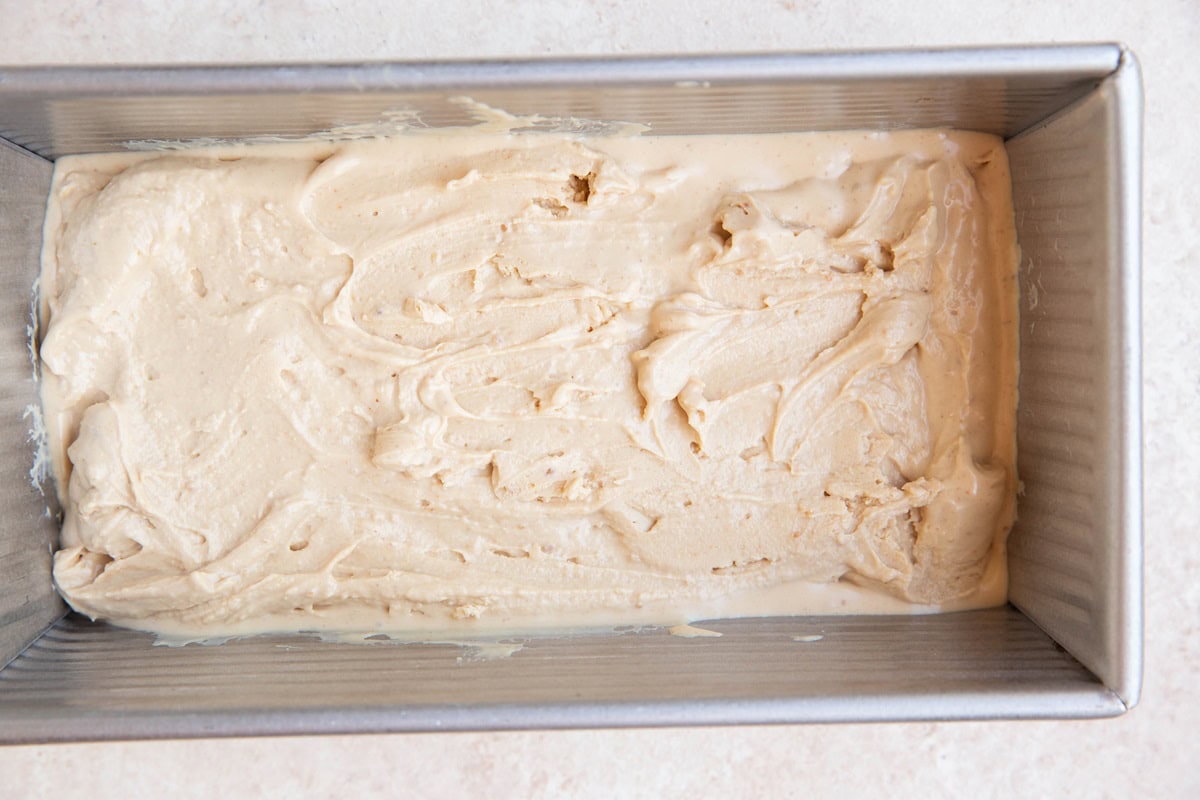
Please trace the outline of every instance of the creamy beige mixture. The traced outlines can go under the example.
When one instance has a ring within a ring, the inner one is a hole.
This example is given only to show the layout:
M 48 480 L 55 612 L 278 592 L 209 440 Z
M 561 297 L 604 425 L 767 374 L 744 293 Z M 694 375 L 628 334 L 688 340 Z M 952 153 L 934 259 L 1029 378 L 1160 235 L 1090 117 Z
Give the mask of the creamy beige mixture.
M 41 292 L 43 399 L 65 517 L 54 577 L 71 606 L 88 615 L 171 635 L 207 636 L 268 630 L 500 631 L 684 620 L 738 614 L 919 610 L 990 605 L 1004 600 L 1003 542 L 1014 508 L 1015 244 L 1005 149 L 996 137 L 953 132 L 589 138 L 468 132 L 364 141 L 65 158 L 58 162 L 47 224 Z

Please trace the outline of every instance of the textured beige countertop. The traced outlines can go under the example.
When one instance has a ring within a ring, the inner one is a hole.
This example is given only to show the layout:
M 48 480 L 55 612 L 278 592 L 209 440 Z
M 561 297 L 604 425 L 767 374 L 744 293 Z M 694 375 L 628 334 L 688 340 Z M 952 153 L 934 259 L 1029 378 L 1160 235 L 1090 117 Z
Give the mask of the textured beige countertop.
M 1120 719 L 1091 722 L 1027 722 L 751 727 L 659 730 L 444 734 L 96 744 L 0 748 L 0 795 L 7 797 L 346 797 L 405 796 L 458 797 L 859 796 L 1200 797 L 1200 423 L 1200 283 L 1188 276 L 1200 268 L 1200 141 L 1196 122 L 1200 109 L 1200 1 L 1131 2 L 1118 0 L 975 0 L 971 3 L 786 1 L 737 2 L 701 0 L 625 3 L 612 0 L 492 3 L 481 0 L 418 0 L 366 3 L 307 0 L 214 0 L 188 3 L 0 0 L 0 61 L 8 64 L 299 61 L 831 49 L 926 45 L 1122 40 L 1142 61 L 1146 90 L 1144 317 L 1147 637 L 1145 686 L 1142 704 Z

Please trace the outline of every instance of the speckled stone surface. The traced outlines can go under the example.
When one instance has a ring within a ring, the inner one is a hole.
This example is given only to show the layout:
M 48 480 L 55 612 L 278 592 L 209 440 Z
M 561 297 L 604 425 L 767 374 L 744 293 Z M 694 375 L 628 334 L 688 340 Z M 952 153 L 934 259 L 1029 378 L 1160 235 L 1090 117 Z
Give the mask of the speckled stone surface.
M 1200 285 L 1191 274 L 1200 267 L 1200 163 L 1196 122 L 1200 109 L 1200 3 L 1190 0 L 1138 3 L 1115 0 L 974 0 L 970 3 L 909 2 L 710 2 L 703 0 L 624 3 L 609 0 L 494 3 L 477 0 L 414 0 L 392 3 L 224 0 L 186 3 L 0 1 L 0 61 L 11 64 L 275 61 L 834 49 L 924 45 L 1122 40 L 1141 58 L 1146 88 L 1145 261 L 1144 275 L 1147 641 L 1145 686 L 1142 704 L 1120 719 L 1095 722 L 909 724 L 661 730 L 454 734 L 98 744 L 0 748 L 0 794 L 12 797 L 98 798 L 219 797 L 561 797 L 859 797 L 1200 797 L 1200 421 Z

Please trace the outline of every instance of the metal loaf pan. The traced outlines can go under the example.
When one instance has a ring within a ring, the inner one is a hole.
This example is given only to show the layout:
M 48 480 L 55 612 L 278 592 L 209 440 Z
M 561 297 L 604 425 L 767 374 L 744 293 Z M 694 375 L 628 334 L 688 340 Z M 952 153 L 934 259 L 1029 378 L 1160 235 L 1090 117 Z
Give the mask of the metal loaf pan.
M 0 69 L 0 309 L 0 666 L 0 742 L 92 739 L 419 730 L 874 720 L 1104 717 L 1120 714 L 1137 701 L 1141 683 L 1140 218 L 1141 87 L 1136 60 L 1118 44 L 993 49 L 594 60 L 237 67 Z M 1011 604 L 1003 608 L 938 616 L 753 619 L 711 623 L 723 638 L 683 640 L 660 631 L 532 640 L 506 660 L 472 660 L 453 645 L 346 646 L 297 637 L 255 638 L 212 647 L 154 648 L 152 637 L 67 616 L 51 585 L 49 552 L 57 532 L 45 498 L 31 486 L 28 406 L 37 403 L 27 328 L 52 160 L 59 155 L 120 149 L 129 141 L 300 135 L 380 118 L 391 110 L 415 111 L 431 127 L 467 123 L 458 94 L 519 114 L 645 122 L 660 134 L 947 126 L 998 133 L 1008 139 L 1022 257 L 1019 438 L 1020 517 L 1010 542 Z M 820 641 L 792 641 L 804 633 L 820 633 Z

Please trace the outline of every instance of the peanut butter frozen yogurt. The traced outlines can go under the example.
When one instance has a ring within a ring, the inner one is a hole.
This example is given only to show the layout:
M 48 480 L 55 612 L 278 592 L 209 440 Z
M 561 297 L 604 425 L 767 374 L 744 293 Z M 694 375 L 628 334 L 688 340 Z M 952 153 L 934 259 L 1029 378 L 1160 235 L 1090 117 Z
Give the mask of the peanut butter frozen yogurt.
M 367 140 L 64 158 L 58 162 L 47 223 L 41 291 L 43 397 L 64 517 L 54 579 L 72 607 L 90 616 L 169 635 L 210 636 L 283 630 L 382 631 L 416 637 L 435 631 L 528 631 L 751 614 L 925 610 L 989 605 L 1004 601 L 1003 543 L 1015 508 L 1016 251 L 1003 143 L 987 135 L 940 131 L 691 137 L 480 133 L 468 131 Z

